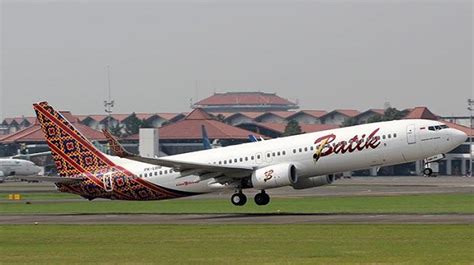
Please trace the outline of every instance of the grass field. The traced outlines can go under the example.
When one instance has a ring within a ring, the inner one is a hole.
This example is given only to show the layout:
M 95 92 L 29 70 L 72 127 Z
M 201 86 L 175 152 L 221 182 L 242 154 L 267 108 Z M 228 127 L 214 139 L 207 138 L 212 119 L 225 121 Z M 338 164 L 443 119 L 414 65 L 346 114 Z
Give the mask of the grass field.
M 16 203 L 4 201 L 0 202 L 0 214 L 37 213 L 273 213 L 277 212 L 286 213 L 474 213 L 474 194 L 438 194 L 391 196 L 379 196 L 329 197 L 274 198 L 268 206 L 256 206 L 251 199 L 244 207 L 233 206 L 228 199 L 192 199 L 142 202 L 124 201 L 91 201 L 55 202 L 53 196 L 61 196 L 56 199 L 64 199 L 71 198 L 71 195 L 53 194 L 37 194 Z M 51 202 L 44 202 L 34 201 L 40 199 L 53 199 Z M 26 200 L 32 204 L 25 204 Z
M 474 260 L 474 227 L 470 225 L 277 225 L 92 225 L 7 225 L 0 227 L 0 264 L 76 264 L 80 263 L 97 264 L 190 264 L 358 264 L 362 263 L 383 264 L 472 264 Z

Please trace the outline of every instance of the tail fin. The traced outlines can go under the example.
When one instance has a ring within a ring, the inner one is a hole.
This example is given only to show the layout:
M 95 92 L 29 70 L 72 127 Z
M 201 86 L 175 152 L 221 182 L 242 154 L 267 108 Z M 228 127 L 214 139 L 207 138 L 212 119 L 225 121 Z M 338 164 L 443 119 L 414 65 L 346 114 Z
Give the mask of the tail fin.
M 135 155 L 130 153 L 124 149 L 124 148 L 118 141 L 107 129 L 103 129 L 102 131 L 104 135 L 107 139 L 110 147 L 111 153 L 112 155 L 121 157 L 122 158 L 130 157 Z
M 82 174 L 93 173 L 114 166 L 113 162 L 111 161 L 83 136 L 63 115 L 56 111 L 46 102 L 33 104 L 38 120 L 41 125 L 44 136 L 51 150 L 53 158 L 55 162 L 58 173 L 62 176 L 76 176 Z
M 203 142 L 203 146 L 205 150 L 212 149 L 212 147 L 209 139 L 207 133 L 206 129 L 204 125 L 201 125 L 202 137 Z

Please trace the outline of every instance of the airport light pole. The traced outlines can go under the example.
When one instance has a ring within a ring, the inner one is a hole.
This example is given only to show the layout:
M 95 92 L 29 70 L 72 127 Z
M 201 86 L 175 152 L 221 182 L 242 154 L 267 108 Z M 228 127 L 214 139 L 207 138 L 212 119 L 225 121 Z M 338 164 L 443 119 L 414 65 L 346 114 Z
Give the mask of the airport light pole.
M 107 128 L 110 132 L 110 128 L 112 109 L 114 106 L 114 100 L 111 99 L 111 93 L 110 74 L 110 67 L 108 64 L 107 68 L 107 72 L 108 88 L 108 100 L 105 100 L 104 103 L 105 111 L 108 115 L 107 120 Z
M 470 115 L 470 132 L 468 136 L 469 138 L 469 146 L 470 144 L 469 153 L 469 172 L 468 176 L 471 177 L 472 177 L 472 169 L 473 171 L 472 165 L 473 161 L 472 160 L 473 147 L 472 142 L 473 134 L 472 136 L 473 124 L 473 116 L 472 112 L 473 110 L 474 100 L 473 99 L 469 99 L 467 100 L 468 104 L 468 108 Z

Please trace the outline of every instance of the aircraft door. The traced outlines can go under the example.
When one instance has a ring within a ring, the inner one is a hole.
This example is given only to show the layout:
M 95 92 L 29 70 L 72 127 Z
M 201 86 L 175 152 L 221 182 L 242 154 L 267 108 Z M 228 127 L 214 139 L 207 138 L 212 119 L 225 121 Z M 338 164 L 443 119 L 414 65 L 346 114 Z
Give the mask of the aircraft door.
M 103 180 L 104 188 L 106 192 L 110 192 L 113 191 L 113 172 L 108 172 L 103 175 Z
M 407 132 L 406 130 L 407 136 L 407 140 L 408 144 L 415 144 L 416 142 L 415 125 L 413 124 L 407 126 Z

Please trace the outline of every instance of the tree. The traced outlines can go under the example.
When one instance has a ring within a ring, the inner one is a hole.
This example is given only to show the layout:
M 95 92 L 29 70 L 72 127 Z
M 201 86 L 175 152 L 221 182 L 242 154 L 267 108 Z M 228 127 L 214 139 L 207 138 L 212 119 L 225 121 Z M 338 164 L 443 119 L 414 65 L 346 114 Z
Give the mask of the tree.
M 144 122 L 137 117 L 135 113 L 133 113 L 123 122 L 125 127 L 125 134 L 128 135 L 138 134 L 140 128 L 143 126 Z
M 406 116 L 408 111 L 407 110 L 401 111 L 400 111 L 395 108 L 390 107 L 386 109 L 383 116 L 383 120 L 386 121 L 397 120 L 401 119 Z
M 297 135 L 302 133 L 301 127 L 300 127 L 299 123 L 295 120 L 290 120 L 286 126 L 284 131 L 283 136 Z
M 357 125 L 360 123 L 353 117 L 348 117 L 350 118 L 345 119 L 343 123 L 342 122 L 342 127 L 345 127 Z
M 108 129 L 111 134 L 117 137 L 121 137 L 123 133 L 122 134 L 123 125 L 122 125 L 118 123 L 114 126 L 112 126 Z

